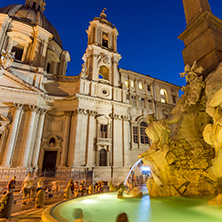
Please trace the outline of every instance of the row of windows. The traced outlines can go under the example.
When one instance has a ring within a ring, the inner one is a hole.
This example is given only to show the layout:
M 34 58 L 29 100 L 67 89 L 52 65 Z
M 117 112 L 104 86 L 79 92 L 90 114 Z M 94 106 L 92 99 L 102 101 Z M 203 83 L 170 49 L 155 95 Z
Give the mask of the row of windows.
M 147 124 L 145 122 L 141 122 L 139 128 L 137 127 L 133 127 L 133 142 L 136 143 L 149 144 L 149 140 L 148 136 L 147 136 L 145 131 L 147 127 Z M 107 134 L 108 129 L 107 125 L 105 125 L 101 124 L 100 129 L 100 138 L 108 138 L 108 132 Z
M 139 82 L 138 84 L 138 88 L 142 90 L 144 89 L 144 83 L 143 82 Z M 135 86 L 135 81 L 133 80 L 130 81 L 131 83 L 131 87 L 134 88 Z M 129 85 L 129 81 L 128 80 L 125 80 L 125 85 L 128 89 Z M 149 84 L 147 84 L 147 91 L 151 91 L 151 88 Z
M 138 99 L 139 100 L 139 104 L 138 105 L 143 106 L 141 107 L 145 107 L 145 98 L 141 97 L 140 97 Z M 131 103 L 133 106 L 137 106 L 137 100 L 136 101 L 136 96 L 131 96 Z M 153 105 L 152 107 L 152 100 L 148 99 L 147 102 L 148 100 L 148 105 L 149 109 L 152 109 Z

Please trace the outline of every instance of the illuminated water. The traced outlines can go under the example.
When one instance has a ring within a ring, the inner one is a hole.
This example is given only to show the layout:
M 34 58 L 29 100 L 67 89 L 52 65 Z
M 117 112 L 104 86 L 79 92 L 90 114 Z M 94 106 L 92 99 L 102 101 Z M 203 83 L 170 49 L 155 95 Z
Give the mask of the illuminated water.
M 54 208 L 53 215 L 58 220 L 64 222 L 73 222 L 73 218 L 72 213 L 75 208 L 83 208 L 84 218 L 86 222 L 115 222 L 115 218 L 119 213 L 126 212 L 129 217 L 129 222 L 222 222 L 222 206 L 214 206 L 208 205 L 208 199 L 191 199 L 178 197 L 164 198 L 152 198 L 150 201 L 150 197 L 146 195 L 141 199 L 116 199 L 116 193 L 109 193 L 105 194 L 100 194 L 74 199 L 63 203 Z
M 129 177 L 129 176 L 134 169 L 138 164 L 138 163 L 142 161 L 142 158 L 138 159 L 140 160 L 136 160 L 138 161 L 133 165 L 128 174 L 124 182 L 125 187 L 127 182 L 127 181 Z

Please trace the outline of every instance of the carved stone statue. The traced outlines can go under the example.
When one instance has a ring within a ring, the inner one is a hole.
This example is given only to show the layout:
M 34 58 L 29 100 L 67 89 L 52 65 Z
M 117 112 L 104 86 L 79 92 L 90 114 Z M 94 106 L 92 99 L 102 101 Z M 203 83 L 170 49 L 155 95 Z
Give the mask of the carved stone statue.
M 170 129 L 167 123 L 167 121 L 166 119 L 158 120 L 158 122 L 153 113 L 147 116 L 147 123 L 149 124 L 146 130 L 146 133 L 152 141 L 152 144 L 150 148 L 159 149 L 161 149 L 162 148 L 164 144 L 168 144 L 169 141 Z
M 148 136 L 153 142 L 147 152 L 141 154 L 139 157 L 143 159 L 144 164 L 150 167 L 152 176 L 147 182 L 147 186 L 150 196 L 172 196 L 191 195 L 214 194 L 219 184 L 218 177 L 222 177 L 222 153 L 221 149 L 222 141 L 222 129 L 221 131 L 222 119 L 221 111 L 222 103 L 222 89 L 209 97 L 205 90 L 209 83 L 203 79 L 200 75 L 203 69 L 196 66 L 196 62 L 191 66 L 185 66 L 185 72 L 181 74 L 181 77 L 186 77 L 187 85 L 183 87 L 184 95 L 182 95 L 176 106 L 172 111 L 169 119 L 165 119 L 157 120 L 153 115 L 149 115 L 147 119 L 148 125 L 146 132 Z M 214 149 L 217 151 L 216 156 Z
M 13 52 L 2 50 L 0 64 L 0 69 L 4 69 L 7 70 L 12 64 L 14 60 L 15 54 L 15 52 Z

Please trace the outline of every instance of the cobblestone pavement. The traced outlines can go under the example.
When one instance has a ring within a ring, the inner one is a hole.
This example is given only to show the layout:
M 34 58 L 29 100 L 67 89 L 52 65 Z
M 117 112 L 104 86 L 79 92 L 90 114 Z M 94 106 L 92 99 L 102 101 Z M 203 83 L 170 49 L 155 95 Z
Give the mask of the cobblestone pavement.
M 0 222 L 28 222 L 26 221 L 40 222 L 42 213 L 47 207 L 54 203 L 59 202 L 63 200 L 63 196 L 59 195 L 55 195 L 57 196 L 45 200 L 45 205 L 44 209 L 34 208 L 34 202 L 31 202 L 24 206 L 21 204 L 21 200 L 17 201 L 16 205 L 13 208 L 11 218 L 7 219 L 3 218 L 0 218 Z M 20 195 L 15 195 L 14 198 L 15 200 L 20 198 Z

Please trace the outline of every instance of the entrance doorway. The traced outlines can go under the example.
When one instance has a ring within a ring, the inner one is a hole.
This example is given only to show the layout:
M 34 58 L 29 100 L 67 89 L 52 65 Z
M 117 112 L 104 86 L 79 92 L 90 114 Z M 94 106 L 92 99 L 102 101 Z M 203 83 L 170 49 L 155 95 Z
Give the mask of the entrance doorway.
M 42 173 L 43 171 L 43 176 L 46 177 L 54 177 L 55 175 L 56 167 L 57 151 L 45 151 L 44 159 L 43 164 Z

